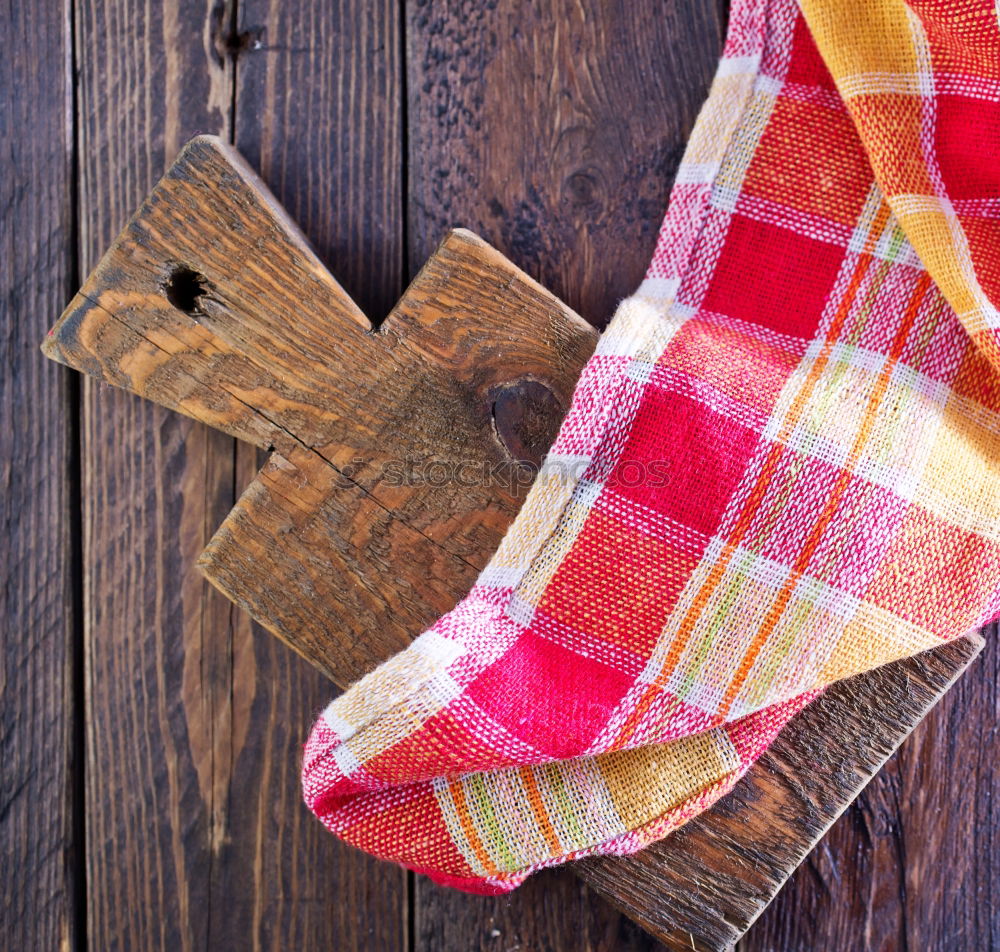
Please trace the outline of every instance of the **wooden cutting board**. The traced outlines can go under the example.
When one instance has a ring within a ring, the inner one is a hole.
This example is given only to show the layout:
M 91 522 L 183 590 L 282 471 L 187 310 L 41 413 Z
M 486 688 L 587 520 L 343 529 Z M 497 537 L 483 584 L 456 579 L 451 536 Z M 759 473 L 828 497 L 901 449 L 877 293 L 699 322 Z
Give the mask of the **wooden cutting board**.
M 198 565 L 213 584 L 340 685 L 348 685 L 408 642 L 463 596 L 513 520 L 537 464 L 554 435 L 598 334 L 566 306 L 472 233 L 456 230 L 447 235 L 384 323 L 376 330 L 334 280 L 257 176 L 228 145 L 210 136 L 191 141 L 69 305 L 42 347 L 48 356 L 272 451 L 268 461 L 210 542 Z M 673 836 L 636 857 L 586 861 L 577 868 L 591 885 L 674 949 L 724 949 L 736 941 L 831 824 L 982 647 L 974 635 L 932 652 L 837 685 L 795 721 L 731 796 Z

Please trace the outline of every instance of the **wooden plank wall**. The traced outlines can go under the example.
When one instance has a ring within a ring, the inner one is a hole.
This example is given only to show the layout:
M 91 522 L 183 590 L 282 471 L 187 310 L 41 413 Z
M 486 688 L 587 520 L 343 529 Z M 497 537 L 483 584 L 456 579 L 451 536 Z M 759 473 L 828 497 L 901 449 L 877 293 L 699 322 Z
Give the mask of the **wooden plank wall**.
M 67 0 L 4 7 L 2 35 L 17 37 L 0 66 L 0 125 L 5 141 L 0 259 L 4 272 L 0 390 L 0 510 L 4 518 L 0 866 L 5 888 L 0 933 L 13 949 L 188 949 L 529 950 L 651 950 L 660 947 L 563 870 L 541 873 L 509 898 L 482 900 L 450 892 L 358 855 L 324 834 L 299 803 L 295 761 L 312 716 L 330 694 L 328 683 L 208 588 L 193 570 L 194 559 L 259 463 L 252 449 L 120 392 L 81 382 L 40 359 L 36 341 L 187 137 L 201 131 L 228 136 L 260 171 L 349 292 L 378 321 L 450 225 L 470 226 L 599 327 L 643 275 L 675 167 L 712 73 L 725 24 L 719 0 L 555 0 L 534 4 L 461 0 L 169 0 L 146 6 L 123 0 Z M 999 655 L 994 638 L 978 663 L 850 810 L 740 946 L 745 949 L 1000 949 Z
M 240 948 L 250 936 L 258 948 L 395 948 L 404 942 L 406 914 L 405 876 L 348 850 L 325 835 L 301 808 L 294 767 L 305 726 L 331 690 L 323 678 L 248 622 L 195 572 L 194 561 L 254 471 L 254 454 L 225 436 L 137 399 L 87 383 L 83 419 L 87 783 L 88 935 L 94 949 Z M 393 17 L 373 17 L 374 34 L 361 43 L 351 30 L 369 15 L 366 3 L 286 5 L 286 17 L 250 5 L 243 15 L 261 28 L 247 34 L 237 28 L 236 9 L 183 0 L 142 8 L 128 0 L 80 3 L 76 32 L 79 53 L 82 265 L 87 272 L 187 138 L 200 131 L 238 138 L 251 156 L 271 167 L 273 183 L 297 214 L 309 203 L 332 213 L 322 227 L 343 237 L 343 259 L 361 274 L 363 221 L 350 229 L 332 197 L 349 185 L 352 200 L 379 216 L 390 204 L 394 228 L 399 218 L 399 107 L 379 94 L 380 47 L 398 74 L 398 26 Z M 377 123 L 356 155 L 344 148 L 331 166 L 329 143 L 373 107 Z M 398 244 L 394 254 L 392 294 L 401 282 Z M 354 96 L 365 92 L 377 101 L 363 106 Z M 239 56 L 257 45 L 256 58 Z
M 77 381 L 38 357 L 38 340 L 75 285 L 71 65 L 67 4 L 4 4 L 0 36 L 15 37 L 0 60 L 0 288 L 0 686 L 0 944 L 13 949 L 74 949 L 80 936 L 77 899 L 82 859 L 79 839 L 81 792 L 73 781 L 79 751 L 76 671 L 79 640 L 78 558 L 72 537 L 78 532 L 75 443 Z

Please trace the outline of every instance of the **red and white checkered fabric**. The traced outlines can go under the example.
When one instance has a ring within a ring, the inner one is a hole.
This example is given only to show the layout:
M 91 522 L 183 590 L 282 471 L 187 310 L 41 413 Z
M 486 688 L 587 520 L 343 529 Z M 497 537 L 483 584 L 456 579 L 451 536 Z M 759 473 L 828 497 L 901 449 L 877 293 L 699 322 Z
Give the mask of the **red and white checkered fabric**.
M 796 710 L 833 681 L 942 644 L 1000 613 L 1000 375 L 993 363 L 997 267 L 1000 125 L 1000 33 L 983 0 L 802 0 L 834 78 L 793 0 L 736 0 L 718 73 L 687 150 L 646 280 L 620 307 L 580 379 L 570 411 L 518 519 L 467 598 L 404 651 L 334 701 L 317 721 L 306 749 L 302 780 L 307 803 L 333 832 L 361 848 L 461 888 L 489 893 L 512 889 L 532 870 L 592 852 L 630 852 L 669 832 L 728 791 Z M 906 42 L 917 52 L 913 71 L 896 54 Z

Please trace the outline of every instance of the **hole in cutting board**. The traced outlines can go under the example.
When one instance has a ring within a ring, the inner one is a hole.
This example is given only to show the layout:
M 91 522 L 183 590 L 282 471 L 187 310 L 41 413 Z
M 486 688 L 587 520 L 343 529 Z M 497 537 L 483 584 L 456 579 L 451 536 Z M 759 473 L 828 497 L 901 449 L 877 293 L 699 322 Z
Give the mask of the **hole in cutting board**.
M 190 268 L 179 266 L 173 269 L 167 278 L 163 286 L 164 293 L 172 306 L 189 315 L 196 315 L 200 310 L 200 298 L 207 293 L 207 285 L 203 276 Z

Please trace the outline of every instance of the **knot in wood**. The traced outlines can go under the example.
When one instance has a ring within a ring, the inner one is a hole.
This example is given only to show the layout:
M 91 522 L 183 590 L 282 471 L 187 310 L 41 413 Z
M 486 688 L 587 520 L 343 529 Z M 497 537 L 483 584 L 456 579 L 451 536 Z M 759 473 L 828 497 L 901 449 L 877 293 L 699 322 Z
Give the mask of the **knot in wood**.
M 492 413 L 497 436 L 502 444 L 514 459 L 538 469 L 544 454 L 554 439 L 563 414 L 563 409 L 552 391 L 538 380 L 523 379 L 504 386 L 494 392 Z

